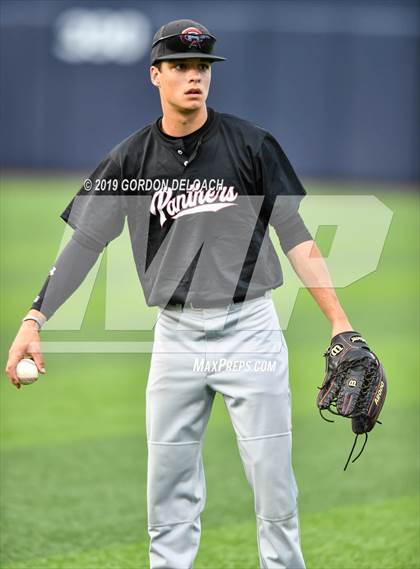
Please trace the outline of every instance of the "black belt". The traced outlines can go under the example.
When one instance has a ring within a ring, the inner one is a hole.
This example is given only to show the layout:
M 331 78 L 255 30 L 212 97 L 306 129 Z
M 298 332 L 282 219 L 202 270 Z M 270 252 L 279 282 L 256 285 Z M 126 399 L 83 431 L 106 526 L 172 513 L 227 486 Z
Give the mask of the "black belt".
M 230 302 L 225 303 L 222 301 L 201 303 L 197 304 L 192 302 L 182 303 L 175 303 L 169 302 L 166 307 L 171 307 L 180 309 L 183 308 L 196 309 L 217 308 L 221 308 L 229 306 L 232 304 L 237 304 L 251 300 L 265 297 L 267 298 L 271 297 L 271 289 L 266 291 L 247 295 L 245 298 L 235 298 Z

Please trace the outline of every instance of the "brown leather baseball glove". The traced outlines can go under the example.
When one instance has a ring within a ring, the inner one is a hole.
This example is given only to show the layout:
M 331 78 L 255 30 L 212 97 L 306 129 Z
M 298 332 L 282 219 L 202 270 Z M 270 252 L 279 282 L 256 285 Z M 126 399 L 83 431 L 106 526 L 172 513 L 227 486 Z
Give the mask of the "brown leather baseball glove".
M 362 449 L 352 462 L 358 459 L 364 449 L 370 432 L 378 421 L 378 417 L 384 404 L 387 391 L 387 382 L 383 368 L 376 355 L 372 352 L 364 339 L 358 332 L 350 331 L 338 334 L 332 338 L 330 346 L 324 354 L 326 361 L 326 370 L 324 380 L 317 397 L 317 405 L 323 419 L 329 422 L 334 422 L 324 417 L 321 411 L 326 410 L 330 413 L 352 419 L 352 429 L 356 436 L 344 469 L 346 470 L 360 434 L 365 434 L 365 439 Z

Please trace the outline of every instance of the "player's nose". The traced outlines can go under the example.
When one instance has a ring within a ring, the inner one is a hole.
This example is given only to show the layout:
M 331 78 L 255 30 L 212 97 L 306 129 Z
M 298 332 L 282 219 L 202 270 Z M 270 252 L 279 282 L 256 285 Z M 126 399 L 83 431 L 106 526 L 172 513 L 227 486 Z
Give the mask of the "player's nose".
M 191 83 L 197 83 L 201 81 L 201 77 L 199 71 L 197 70 L 193 70 L 195 71 L 191 71 L 189 76 L 188 78 L 188 82 Z
M 192 65 L 189 70 L 188 77 L 188 81 L 191 82 L 200 82 L 201 80 L 201 74 L 199 69 L 198 66 Z

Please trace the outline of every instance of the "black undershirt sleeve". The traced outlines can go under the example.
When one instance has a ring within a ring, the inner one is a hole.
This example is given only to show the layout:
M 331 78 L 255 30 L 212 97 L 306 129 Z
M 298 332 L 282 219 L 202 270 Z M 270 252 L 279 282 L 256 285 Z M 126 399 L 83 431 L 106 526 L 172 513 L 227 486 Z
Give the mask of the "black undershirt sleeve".
M 49 319 L 56 311 L 77 289 L 81 284 L 97 260 L 104 247 L 99 243 L 77 230 L 60 254 L 48 276 L 41 290 L 30 308 L 38 310 L 42 313 Z

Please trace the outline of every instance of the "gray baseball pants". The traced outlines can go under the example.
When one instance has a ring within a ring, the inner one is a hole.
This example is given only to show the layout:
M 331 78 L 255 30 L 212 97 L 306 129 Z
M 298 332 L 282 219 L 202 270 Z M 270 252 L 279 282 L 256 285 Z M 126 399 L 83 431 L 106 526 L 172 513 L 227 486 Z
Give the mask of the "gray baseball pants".
M 155 339 L 146 393 L 146 414 L 148 449 L 148 473 L 147 494 L 150 567 L 154 569 L 191 569 L 197 553 L 200 539 L 200 515 L 204 508 L 206 495 L 202 453 L 203 439 L 216 392 L 222 394 L 235 431 L 240 454 L 248 481 L 253 490 L 257 527 L 257 540 L 261 569 L 304 569 L 297 509 L 297 489 L 291 461 L 292 440 L 290 394 L 288 376 L 288 352 L 270 293 L 263 297 L 220 308 L 201 309 L 171 307 L 160 310 L 155 329 Z

